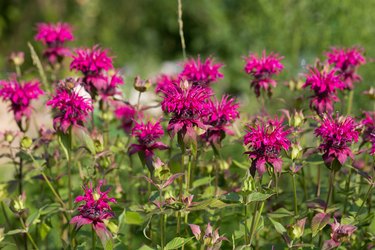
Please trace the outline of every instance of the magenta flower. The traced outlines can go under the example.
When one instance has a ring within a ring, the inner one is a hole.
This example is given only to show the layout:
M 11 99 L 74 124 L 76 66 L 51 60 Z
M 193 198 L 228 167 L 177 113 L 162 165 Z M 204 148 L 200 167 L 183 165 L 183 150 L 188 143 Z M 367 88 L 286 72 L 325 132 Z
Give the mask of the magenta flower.
M 363 55 L 363 48 L 352 48 L 332 48 L 331 51 L 326 53 L 328 59 L 328 63 L 334 66 L 341 78 L 341 79 L 345 84 L 345 89 L 353 89 L 353 83 L 358 82 L 362 79 L 356 72 L 359 66 L 365 64 L 366 60 Z
M 129 155 L 136 153 L 141 153 L 144 155 L 146 162 L 151 162 L 154 154 L 155 149 L 163 150 L 168 149 L 168 146 L 156 140 L 160 139 L 164 134 L 163 129 L 159 122 L 154 123 L 150 122 L 144 123 L 140 123 L 136 123 L 132 131 L 132 135 L 137 138 L 139 144 L 134 144 L 130 145 L 129 150 Z
M 168 75 L 163 74 L 163 75 L 158 76 L 156 80 L 156 85 L 155 92 L 157 93 L 161 93 L 165 91 L 168 91 L 168 87 L 169 89 L 171 85 L 175 85 L 177 81 L 177 79 Z
M 306 78 L 306 81 L 302 88 L 305 88 L 309 86 L 314 93 L 310 102 L 310 107 L 315 110 L 318 114 L 329 113 L 333 113 L 333 102 L 338 102 L 339 100 L 336 94 L 338 89 L 340 90 L 344 89 L 344 83 L 340 79 L 340 77 L 336 75 L 336 70 L 330 70 L 324 69 L 320 71 L 316 68 L 312 68 Z
M 276 87 L 277 83 L 272 77 L 279 74 L 284 68 L 283 64 L 280 61 L 284 58 L 271 52 L 267 57 L 265 50 L 264 52 L 263 50 L 262 57 L 259 57 L 255 54 L 250 54 L 248 58 L 245 58 L 246 64 L 244 68 L 245 72 L 253 77 L 251 83 L 251 87 L 253 87 L 256 95 L 258 98 L 260 95 L 260 89 L 264 89 L 270 95 L 272 94 L 271 87 Z
M 114 74 L 110 76 L 106 76 L 106 81 L 102 88 L 98 89 L 99 94 L 101 98 L 101 99 L 106 100 L 112 97 L 119 96 L 121 96 L 122 93 L 120 89 L 118 88 L 120 84 L 121 85 L 124 84 L 124 80 L 123 79 L 119 74 L 115 73 Z
M 370 142 L 372 145 L 370 154 L 375 154 L 375 112 L 365 112 L 365 119 L 362 120 L 362 124 L 365 128 L 363 135 L 363 138 L 364 142 Z
M 284 126 L 282 124 L 282 120 L 274 119 L 270 119 L 267 121 L 263 121 L 259 122 L 253 126 L 248 125 L 247 133 L 244 138 L 244 143 L 249 146 L 250 151 L 245 152 L 245 154 L 248 154 L 250 159 L 252 159 L 252 164 L 250 170 L 250 172 L 254 177 L 256 170 L 261 177 L 266 171 L 266 165 L 267 163 L 273 166 L 275 172 L 281 172 L 282 168 L 282 160 L 280 156 L 281 149 L 288 150 L 290 146 L 290 142 L 287 136 L 290 132 L 289 130 L 285 130 Z
M 92 187 L 92 183 L 84 187 L 83 185 L 84 195 L 76 197 L 75 203 L 85 202 L 77 208 L 79 214 L 75 216 L 71 219 L 70 224 L 75 224 L 78 229 L 84 225 L 91 224 L 93 228 L 101 240 L 105 241 L 111 238 L 111 233 L 108 231 L 104 222 L 109 219 L 114 217 L 114 213 L 113 213 L 109 204 L 111 202 L 116 204 L 116 199 L 107 197 L 110 190 L 103 192 L 100 190 L 104 183 L 104 181 L 99 181 L 99 185 L 95 188 Z
M 40 87 L 40 83 L 37 81 L 19 82 L 15 79 L 8 81 L 0 81 L 0 97 L 5 101 L 10 101 L 10 111 L 12 111 L 15 119 L 17 123 L 21 121 L 23 117 L 29 118 L 31 114 L 32 107 L 31 106 L 31 101 L 38 99 L 39 96 L 43 94 L 43 92 Z
M 197 240 L 202 241 L 207 250 L 217 250 L 221 249 L 222 241 L 227 240 L 228 240 L 225 236 L 220 236 L 219 231 L 219 229 L 213 230 L 213 229 L 209 222 L 206 227 L 206 229 L 204 234 L 202 237 L 202 232 L 200 227 L 197 225 L 193 224 L 189 224 L 189 226 L 193 234 Z
M 322 249 L 327 250 L 333 249 L 336 248 L 341 245 L 342 242 L 348 241 L 350 237 L 357 229 L 358 228 L 352 225 L 343 225 L 337 222 L 336 218 L 334 218 L 334 223 L 330 223 L 331 229 L 332 229 L 332 233 L 330 235 L 331 237 L 332 238 L 324 242 L 323 247 Z
M 195 134 L 194 127 L 198 127 L 206 130 L 206 128 L 201 119 L 208 114 L 208 100 L 213 93 L 210 89 L 199 86 L 194 86 L 185 81 L 180 83 L 179 85 L 173 85 L 162 93 L 166 94 L 161 104 L 162 106 L 162 111 L 173 114 L 168 126 L 168 130 L 173 137 L 177 133 L 181 133 L 183 138 L 186 134 L 190 138 L 195 138 Z
M 220 101 L 216 99 L 213 101 L 210 100 L 207 107 L 209 112 L 208 115 L 204 119 L 204 124 L 209 125 L 206 132 L 200 137 L 208 142 L 216 144 L 223 140 L 226 134 L 232 135 L 234 133 L 226 127 L 230 126 L 239 116 L 239 110 L 238 112 L 239 104 L 234 102 L 236 101 L 225 94 Z
M 53 24 L 42 23 L 38 25 L 38 32 L 36 36 L 35 35 L 35 40 L 40 41 L 47 47 L 44 53 L 44 57 L 46 57 L 51 64 L 55 64 L 57 62 L 61 62 L 63 58 L 70 55 L 70 50 L 64 47 L 64 43 L 68 41 L 72 41 L 74 38 L 72 33 L 72 29 L 69 24 L 65 23 L 59 23 Z
M 125 133 L 129 134 L 131 131 L 134 124 L 134 120 L 138 115 L 137 111 L 134 107 L 129 104 L 125 104 L 125 103 L 117 107 L 114 113 L 117 119 L 121 120 L 121 126 Z
M 57 43 L 63 43 L 67 41 L 72 41 L 74 38 L 72 33 L 72 29 L 70 25 L 66 23 L 58 23 L 54 24 L 50 23 L 41 23 L 37 25 L 38 31 L 38 32 L 36 36 L 35 35 L 35 40 L 40 41 L 45 45 Z
M 113 69 L 112 58 L 107 55 L 107 50 L 102 50 L 99 46 L 95 46 L 91 49 L 88 48 L 78 49 L 75 50 L 75 55 L 73 55 L 73 61 L 71 62 L 70 69 L 82 72 L 84 74 L 84 78 L 82 80 L 86 85 L 85 87 L 93 94 L 96 90 L 105 88 L 108 80 L 104 73 L 106 71 Z
M 63 132 L 66 133 L 68 129 L 72 126 L 83 125 L 83 122 L 85 122 L 89 114 L 93 109 L 92 101 L 90 95 L 86 92 L 82 86 L 79 85 L 72 89 L 64 88 L 58 88 L 56 95 L 52 97 L 52 99 L 47 102 L 47 105 L 52 107 L 57 111 L 54 120 L 54 128 Z
M 325 116 L 322 121 L 319 127 L 315 129 L 315 135 L 322 137 L 322 142 L 319 147 L 319 149 L 323 154 L 323 159 L 327 167 L 331 168 L 336 159 L 342 166 L 344 164 L 348 156 L 353 158 L 353 155 L 350 146 L 354 141 L 357 142 L 358 140 L 359 133 L 357 130 L 357 125 L 353 118 L 349 116 L 348 117 L 338 116 L 334 118 L 331 116 Z
M 199 56 L 198 56 L 197 60 L 192 59 L 187 61 L 183 67 L 183 71 L 179 75 L 179 80 L 186 80 L 196 85 L 200 85 L 205 87 L 212 83 L 217 81 L 219 78 L 223 78 L 223 74 L 218 71 L 223 65 L 219 63 L 214 64 L 212 58 L 207 58 L 203 63 L 201 60 Z

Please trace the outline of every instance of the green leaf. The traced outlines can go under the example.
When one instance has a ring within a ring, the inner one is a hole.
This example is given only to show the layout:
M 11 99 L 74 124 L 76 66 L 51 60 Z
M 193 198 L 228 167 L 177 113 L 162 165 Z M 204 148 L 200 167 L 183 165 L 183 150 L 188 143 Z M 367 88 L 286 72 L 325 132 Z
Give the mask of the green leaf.
M 113 248 L 113 241 L 112 240 L 108 240 L 106 243 L 105 248 L 105 250 L 112 250 Z
M 268 219 L 272 222 L 272 223 L 278 233 L 282 235 L 287 232 L 287 231 L 284 226 L 280 223 L 271 218 Z
M 28 46 L 30 50 L 31 54 L 31 57 L 34 65 L 37 67 L 40 77 L 45 88 L 46 89 L 50 89 L 50 87 L 48 84 L 47 80 L 43 67 L 39 58 L 33 47 L 30 42 L 28 42 Z
M 32 225 L 35 220 L 39 219 L 40 215 L 40 211 L 39 210 L 35 212 L 28 217 L 25 223 L 27 225 L 25 226 L 29 226 Z
M 78 141 L 83 142 L 86 147 L 90 153 L 94 155 L 96 152 L 95 145 L 93 140 L 85 129 L 76 127 L 76 128 L 73 129 L 74 136 L 75 134 L 78 140 Z
M 201 186 L 210 184 L 214 178 L 215 177 L 203 177 L 205 178 L 201 178 L 193 182 L 193 187 L 194 189 Z
M 144 220 L 140 214 L 136 212 L 130 211 L 126 211 L 125 214 L 125 224 L 136 225 L 141 225 L 143 224 Z
M 266 194 L 258 192 L 254 192 L 250 194 L 247 197 L 247 202 L 246 204 L 253 202 L 260 201 L 264 201 L 268 199 L 269 198 L 275 194 Z
M 22 233 L 26 233 L 27 231 L 23 229 L 14 229 L 16 230 L 11 230 L 6 233 L 5 235 L 13 235 Z
M 168 242 L 164 249 L 167 250 L 177 249 L 180 248 L 188 242 L 194 238 L 195 237 L 188 238 L 176 237 L 169 242 Z
M 60 204 L 56 203 L 51 203 L 53 204 L 48 204 L 39 209 L 40 213 L 40 215 L 50 214 L 58 212 L 61 206 Z
M 240 202 L 242 201 L 242 197 L 237 193 L 234 192 L 230 193 L 223 195 L 223 199 L 229 201 L 236 202 Z
M 146 245 L 144 245 L 142 246 L 137 250 L 152 250 L 154 249 Z
M 235 160 L 233 160 L 234 165 L 242 169 L 248 170 L 249 169 L 249 165 L 247 164 L 241 163 Z
M 279 208 L 281 209 L 278 209 L 272 213 L 269 213 L 268 216 L 274 218 L 279 218 L 290 217 L 294 215 L 294 213 L 284 208 Z
M 43 222 L 40 226 L 39 229 L 41 239 L 44 240 L 47 236 L 51 229 L 51 227 L 47 225 L 47 224 Z
M 315 237 L 319 231 L 323 229 L 328 223 L 330 219 L 330 214 L 322 213 L 318 213 L 313 217 L 311 225 L 312 231 L 312 236 Z

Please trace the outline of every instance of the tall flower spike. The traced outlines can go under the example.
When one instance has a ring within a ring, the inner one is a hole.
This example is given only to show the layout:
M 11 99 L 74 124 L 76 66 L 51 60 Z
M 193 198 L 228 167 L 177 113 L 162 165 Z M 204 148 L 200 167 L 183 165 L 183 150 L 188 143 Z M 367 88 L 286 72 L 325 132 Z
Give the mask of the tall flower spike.
M 281 172 L 282 168 L 282 160 L 280 156 L 281 149 L 288 150 L 290 146 L 290 142 L 287 136 L 290 132 L 290 130 L 286 130 L 282 124 L 282 120 L 274 119 L 270 119 L 267 121 L 260 121 L 253 126 L 248 125 L 247 133 L 244 138 L 244 144 L 249 146 L 249 151 L 245 152 L 245 154 L 248 154 L 250 159 L 252 159 L 252 163 L 251 165 L 250 172 L 254 177 L 256 170 L 261 177 L 266 171 L 266 163 L 271 164 L 275 172 Z
M 261 57 L 259 57 L 255 54 L 250 54 L 249 57 L 245 58 L 246 62 L 244 69 L 246 73 L 252 76 L 251 87 L 253 87 L 256 95 L 258 98 L 260 95 L 260 90 L 262 89 L 268 93 L 268 95 L 272 95 L 272 91 L 271 87 L 276 87 L 277 83 L 272 77 L 279 74 L 283 69 L 284 67 L 280 60 L 284 59 L 278 55 L 271 52 L 268 56 L 264 50 Z
M 372 145 L 371 149 L 370 154 L 375 154 L 375 112 L 366 112 L 365 115 L 365 119 L 363 119 L 362 124 L 365 128 L 363 135 L 363 138 L 364 142 L 370 142 Z
M 192 85 L 185 81 L 177 85 L 171 85 L 171 87 L 163 91 L 165 96 L 161 104 L 164 112 L 173 114 L 168 126 L 168 130 L 172 136 L 180 132 L 183 138 L 186 134 L 190 138 L 195 139 L 195 134 L 194 127 L 198 127 L 206 130 L 206 128 L 201 119 L 208 114 L 208 108 L 207 110 L 208 100 L 213 93 L 210 89 Z
M 312 68 L 309 73 L 306 77 L 306 81 L 302 88 L 310 87 L 314 93 L 310 102 L 311 108 L 315 110 L 318 114 L 329 113 L 333 113 L 333 102 L 337 102 L 340 100 L 337 96 L 337 90 L 341 90 L 344 89 L 344 84 L 336 74 L 336 70 L 329 70 L 326 68 L 319 70 L 316 68 Z
M 356 72 L 359 66 L 365 64 L 366 60 L 363 55 L 363 48 L 358 48 L 352 47 L 354 48 L 332 48 L 331 51 L 327 52 L 326 55 L 328 59 L 328 63 L 334 66 L 342 80 L 345 84 L 345 89 L 353 89 L 353 83 L 361 81 L 362 78 Z
M 163 129 L 159 122 L 154 123 L 150 122 L 144 123 L 136 123 L 132 131 L 132 135 L 137 138 L 138 144 L 134 144 L 130 145 L 129 150 L 129 154 L 131 155 L 135 153 L 141 153 L 141 159 L 144 160 L 148 167 L 151 167 L 152 163 L 152 159 L 154 154 L 154 150 L 158 149 L 163 150 L 168 149 L 168 146 L 158 141 L 164 134 Z
M 84 195 L 75 197 L 75 203 L 84 203 L 77 208 L 79 214 L 75 216 L 71 219 L 70 224 L 75 224 L 78 229 L 84 225 L 91 224 L 93 228 L 103 243 L 111 238 L 111 233 L 106 229 L 105 221 L 109 219 L 114 217 L 114 215 L 109 204 L 110 203 L 116 203 L 116 199 L 107 197 L 110 190 L 103 192 L 100 190 L 104 183 L 104 181 L 99 181 L 99 185 L 94 189 L 91 182 L 88 186 L 83 186 Z
M 192 59 L 188 60 L 184 65 L 183 70 L 179 75 L 179 80 L 187 80 L 195 85 L 199 85 L 204 87 L 208 86 L 212 83 L 217 81 L 219 78 L 223 78 L 223 74 L 219 70 L 224 64 L 216 63 L 218 64 L 213 63 L 213 59 L 209 57 L 203 62 L 199 56 L 196 60 Z
M 231 135 L 234 133 L 227 128 L 232 123 L 239 117 L 239 110 L 238 112 L 239 105 L 234 99 L 229 97 L 229 96 L 224 95 L 220 101 L 216 99 L 213 101 L 209 100 L 208 105 L 209 114 L 204 119 L 204 123 L 209 126 L 206 132 L 200 137 L 208 142 L 212 143 L 217 144 L 225 137 L 226 133 Z
M 63 132 L 66 133 L 68 129 L 72 126 L 83 125 L 90 112 L 92 112 L 93 108 L 92 100 L 90 96 L 84 89 L 81 85 L 77 85 L 77 86 L 71 89 L 61 87 L 57 89 L 56 95 L 52 97 L 52 99 L 47 102 L 47 105 L 50 106 L 56 110 L 56 114 L 54 118 L 54 128 Z
M 38 31 L 37 35 L 35 36 L 35 40 L 40 41 L 47 47 L 44 52 L 44 57 L 46 57 L 51 64 L 55 64 L 57 62 L 61 62 L 63 58 L 70 55 L 70 50 L 64 47 L 64 43 L 68 41 L 72 41 L 74 38 L 72 33 L 72 29 L 70 25 L 66 23 L 58 23 L 54 24 L 50 23 L 41 23 L 37 25 Z
M 327 167 L 332 168 L 336 168 L 335 162 L 337 162 L 341 165 L 343 165 L 348 157 L 354 158 L 350 147 L 353 142 L 357 142 L 358 140 L 359 133 L 357 129 L 358 126 L 352 117 L 348 116 L 348 117 L 339 116 L 333 117 L 327 114 L 323 119 L 319 127 L 315 129 L 315 134 L 321 137 L 322 141 L 319 147 L 320 150 L 323 154 L 323 159 Z
M 10 109 L 13 113 L 16 121 L 18 122 L 22 121 L 22 117 L 30 118 L 32 108 L 31 105 L 31 101 L 38 99 L 39 96 L 43 94 L 43 92 L 40 87 L 40 83 L 37 81 L 21 82 L 21 83 L 14 79 L 9 81 L 0 81 L 0 97 L 5 101 L 10 101 Z

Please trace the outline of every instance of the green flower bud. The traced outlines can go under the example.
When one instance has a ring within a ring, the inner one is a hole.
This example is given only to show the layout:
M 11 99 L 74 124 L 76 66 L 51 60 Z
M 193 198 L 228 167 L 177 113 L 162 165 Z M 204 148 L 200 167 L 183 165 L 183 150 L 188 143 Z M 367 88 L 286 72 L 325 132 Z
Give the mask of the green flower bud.
M 303 150 L 301 146 L 300 147 L 299 143 L 295 144 L 292 145 L 291 155 L 291 159 L 294 160 L 299 159 L 302 155 L 302 150 Z
M 27 136 L 24 136 L 21 140 L 21 148 L 25 149 L 29 149 L 31 146 L 33 142 L 31 138 Z

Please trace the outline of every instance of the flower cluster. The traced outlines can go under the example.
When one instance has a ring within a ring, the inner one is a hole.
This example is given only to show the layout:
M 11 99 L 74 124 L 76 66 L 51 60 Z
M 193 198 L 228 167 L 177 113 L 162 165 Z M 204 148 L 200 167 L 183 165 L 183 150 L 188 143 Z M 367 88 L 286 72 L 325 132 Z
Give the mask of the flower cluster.
M 224 95 L 220 101 L 216 99 L 214 101 L 210 100 L 207 107 L 209 112 L 207 116 L 204 119 L 204 123 L 208 126 L 207 131 L 200 137 L 208 142 L 216 144 L 220 142 L 224 138 L 226 134 L 233 134 L 232 131 L 227 128 L 229 125 L 235 121 L 235 119 L 239 118 L 239 110 L 238 112 L 239 105 L 234 99 L 229 97 L 229 96 Z
M 35 36 L 35 40 L 40 41 L 47 47 L 44 52 L 44 56 L 46 57 L 50 64 L 60 63 L 63 58 L 70 55 L 70 50 L 64 47 L 65 42 L 70 41 L 74 39 L 72 32 L 72 29 L 69 24 L 65 23 L 58 23 L 54 24 L 48 23 L 41 23 L 37 25 L 38 31 L 37 35 Z
M 217 250 L 221 249 L 222 241 L 227 240 L 227 238 L 223 236 L 220 236 L 219 231 L 219 229 L 213 230 L 212 226 L 208 223 L 204 234 L 202 238 L 202 234 L 201 229 L 198 225 L 193 224 L 189 224 L 189 226 L 193 234 L 197 240 L 202 241 L 203 245 L 207 247 L 204 249 L 211 250 Z
M 156 141 L 164 135 L 164 132 L 160 122 L 152 123 L 153 122 L 141 123 L 143 122 L 135 124 L 132 130 L 132 135 L 137 138 L 139 144 L 134 144 L 130 145 L 129 152 L 130 155 L 135 153 L 140 152 L 144 155 L 146 159 L 152 159 L 155 149 L 164 150 L 168 148 L 164 143 Z
M 325 53 L 328 59 L 328 63 L 334 66 L 342 80 L 345 84 L 345 89 L 353 89 L 353 83 L 361 80 L 361 78 L 356 72 L 359 66 L 365 64 L 366 60 L 362 54 L 364 49 L 358 48 L 332 48 L 332 51 Z
M 43 92 L 40 87 L 40 83 L 37 81 L 22 82 L 18 82 L 18 81 L 14 79 L 9 81 L 0 81 L 0 97 L 5 101 L 10 101 L 10 109 L 13 113 L 16 121 L 19 122 L 21 121 L 23 117 L 29 118 L 31 114 L 31 101 L 37 99 Z
M 84 76 L 82 80 L 85 84 L 85 88 L 89 91 L 92 96 L 94 96 L 99 93 L 100 94 L 107 93 L 103 95 L 108 96 L 108 88 L 112 90 L 116 88 L 118 85 L 123 84 L 123 80 L 119 75 L 115 74 L 110 75 L 108 71 L 113 69 L 112 58 L 107 55 L 108 51 L 106 50 L 102 50 L 99 46 L 94 46 L 91 50 L 90 48 L 76 49 L 75 54 L 71 63 L 70 68 L 72 70 L 80 71 Z
M 209 113 L 207 107 L 209 98 L 212 94 L 212 90 L 202 87 L 193 85 L 185 81 L 175 85 L 171 85 L 168 89 L 163 91 L 165 96 L 161 103 L 163 111 L 169 113 L 173 114 L 168 126 L 168 130 L 173 137 L 177 133 L 181 133 L 182 137 L 186 135 L 190 138 L 195 138 L 196 134 L 193 127 L 198 127 L 204 129 L 206 128 L 201 119 Z
M 347 117 L 339 116 L 333 117 L 327 114 L 323 119 L 319 127 L 315 129 L 315 134 L 321 137 L 322 141 L 319 148 L 323 154 L 323 159 L 327 167 L 333 167 L 336 159 L 340 165 L 343 165 L 348 157 L 354 158 L 350 147 L 353 142 L 357 142 L 358 140 L 359 133 L 357 130 L 357 125 L 353 118 L 349 116 Z
M 135 117 L 140 115 L 134 107 L 129 104 L 121 104 L 116 108 L 114 113 L 117 119 L 121 120 L 121 126 L 125 133 L 130 133 L 134 124 L 134 121 Z
M 93 109 L 92 101 L 90 96 L 84 89 L 81 85 L 77 85 L 77 86 L 71 89 L 63 87 L 58 88 L 56 94 L 47 103 L 47 105 L 55 109 L 57 113 L 54 118 L 54 128 L 63 132 L 66 133 L 68 129 L 72 126 L 82 125 L 83 121 L 84 123 L 89 114 Z
M 155 93 L 161 93 L 167 91 L 170 87 L 171 85 L 175 85 L 177 81 L 178 80 L 170 76 L 164 74 L 157 77 L 156 82 Z
M 103 181 L 99 181 L 99 185 L 94 189 L 91 182 L 89 185 L 83 187 L 84 195 L 76 197 L 75 203 L 85 202 L 77 208 L 79 215 L 73 217 L 70 222 L 71 224 L 75 224 L 77 228 L 79 228 L 87 224 L 91 224 L 93 228 L 101 239 L 104 237 L 106 238 L 110 238 L 110 232 L 107 230 L 104 221 L 114 217 L 114 215 L 109 204 L 111 202 L 116 204 L 116 199 L 107 197 L 110 190 L 103 192 L 100 190 L 104 183 Z
M 331 237 L 330 239 L 324 242 L 323 247 L 322 249 L 327 250 L 336 248 L 340 246 L 342 242 L 348 241 L 350 237 L 357 229 L 358 228 L 352 225 L 344 225 L 337 222 L 336 218 L 334 218 L 334 223 L 330 223 L 331 229 L 332 230 Z
M 283 69 L 284 67 L 281 61 L 284 57 L 280 57 L 278 54 L 270 53 L 268 56 L 264 50 L 261 57 L 259 57 L 255 54 L 250 54 L 249 57 L 245 58 L 246 62 L 244 69 L 246 73 L 252 76 L 253 78 L 251 82 L 251 87 L 253 87 L 256 95 L 258 98 L 260 95 L 260 89 L 264 89 L 270 95 L 272 94 L 271 87 L 276 87 L 277 83 L 272 77 L 279 74 Z
M 369 153 L 374 154 L 375 154 L 375 112 L 366 112 L 365 115 L 365 119 L 363 119 L 362 124 L 365 128 L 364 132 L 363 133 L 363 140 L 366 142 L 370 142 L 372 145 L 371 152 Z
M 218 71 L 223 65 L 219 63 L 214 65 L 212 58 L 207 58 L 203 63 L 199 56 L 196 60 L 192 59 L 187 61 L 184 65 L 183 70 L 179 75 L 179 80 L 186 80 L 194 84 L 194 85 L 207 86 L 212 83 L 217 81 L 219 78 L 223 78 L 223 74 Z
M 289 130 L 285 130 L 284 126 L 282 124 L 282 120 L 274 119 L 270 119 L 267 121 L 261 121 L 253 126 L 248 125 L 248 129 L 247 133 L 244 138 L 244 144 L 249 146 L 250 151 L 245 152 L 245 154 L 248 154 L 250 159 L 252 159 L 252 164 L 250 170 L 251 173 L 254 177 L 256 170 L 260 176 L 266 171 L 266 163 L 271 164 L 273 167 L 275 172 L 281 172 L 282 168 L 282 160 L 280 156 L 281 149 L 288 150 L 290 146 L 290 142 L 287 136 L 290 132 Z
M 333 113 L 333 102 L 339 101 L 339 98 L 337 96 L 337 90 L 342 90 L 345 86 L 340 77 L 336 75 L 336 70 L 332 70 L 324 69 L 320 70 L 316 68 L 312 68 L 306 77 L 306 81 L 302 88 L 310 86 L 311 90 L 315 92 L 310 102 L 311 108 L 315 110 L 318 114 L 329 113 Z

